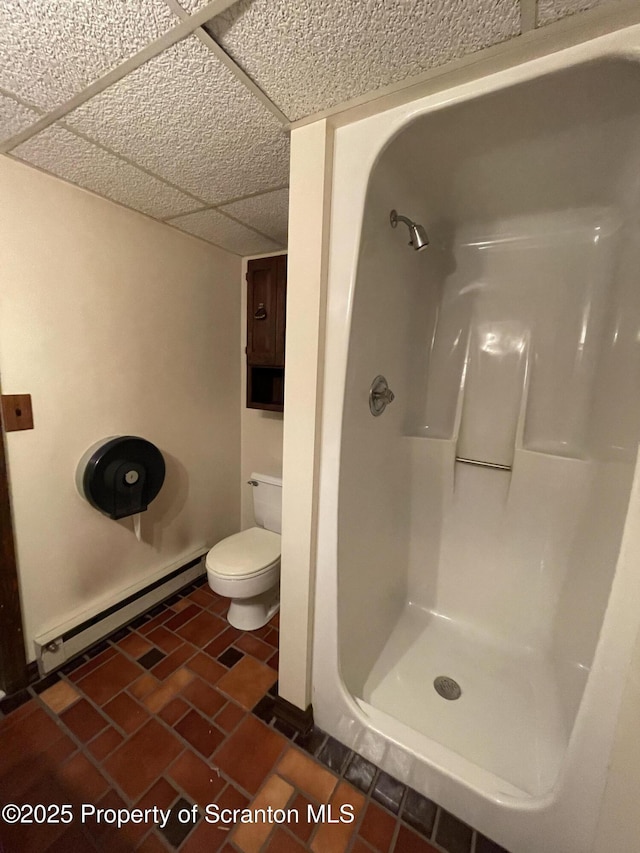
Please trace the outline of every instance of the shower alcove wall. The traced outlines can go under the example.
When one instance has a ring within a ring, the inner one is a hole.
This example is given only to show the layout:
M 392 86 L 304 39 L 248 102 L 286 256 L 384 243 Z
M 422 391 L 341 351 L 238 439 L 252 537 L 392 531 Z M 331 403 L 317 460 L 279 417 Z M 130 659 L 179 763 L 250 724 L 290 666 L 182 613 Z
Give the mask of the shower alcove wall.
M 517 853 L 554 849 L 582 853 L 590 849 L 626 663 L 639 619 L 627 602 L 638 586 L 623 544 L 640 431 L 640 64 L 620 54 L 640 36 L 632 29 L 554 56 L 337 130 L 334 167 L 314 666 L 314 709 L 322 727 Z M 419 254 L 406 245 L 407 230 L 388 227 L 392 208 L 425 226 L 432 244 Z M 384 373 L 396 397 L 382 417 L 373 419 L 366 404 L 369 384 Z M 445 701 L 432 687 L 438 675 L 452 676 L 463 689 L 458 701 Z M 460 459 L 490 463 L 500 468 L 467 464 Z

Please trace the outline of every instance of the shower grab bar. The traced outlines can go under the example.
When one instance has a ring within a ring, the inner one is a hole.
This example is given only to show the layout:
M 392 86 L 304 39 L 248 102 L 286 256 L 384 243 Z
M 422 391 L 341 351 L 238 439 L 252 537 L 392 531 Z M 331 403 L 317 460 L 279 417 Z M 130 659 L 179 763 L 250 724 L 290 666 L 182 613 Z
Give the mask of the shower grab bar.
M 512 466 L 489 462 L 460 457 L 456 457 L 454 461 L 461 463 L 482 467 L 507 471 L 512 471 Z

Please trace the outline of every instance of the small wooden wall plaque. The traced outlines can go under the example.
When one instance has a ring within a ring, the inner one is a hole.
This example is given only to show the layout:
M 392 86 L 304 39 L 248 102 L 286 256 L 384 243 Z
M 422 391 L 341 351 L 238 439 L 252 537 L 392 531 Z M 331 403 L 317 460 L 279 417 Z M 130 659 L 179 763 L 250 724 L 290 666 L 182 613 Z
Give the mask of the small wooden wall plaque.
M 2 395 L 2 412 L 5 432 L 34 429 L 31 395 L 27 394 L 21 395 Z

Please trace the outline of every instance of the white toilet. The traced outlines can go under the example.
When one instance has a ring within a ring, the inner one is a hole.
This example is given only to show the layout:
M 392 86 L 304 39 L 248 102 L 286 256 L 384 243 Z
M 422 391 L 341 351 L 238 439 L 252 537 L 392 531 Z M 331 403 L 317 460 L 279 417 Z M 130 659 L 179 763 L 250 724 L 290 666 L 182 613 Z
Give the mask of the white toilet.
M 282 479 L 254 472 L 249 482 L 253 488 L 254 514 L 257 526 L 228 537 L 215 545 L 207 554 L 206 565 L 209 585 L 214 592 L 232 599 L 227 618 L 231 625 L 242 630 L 255 630 L 266 624 L 279 609 L 280 550 Z

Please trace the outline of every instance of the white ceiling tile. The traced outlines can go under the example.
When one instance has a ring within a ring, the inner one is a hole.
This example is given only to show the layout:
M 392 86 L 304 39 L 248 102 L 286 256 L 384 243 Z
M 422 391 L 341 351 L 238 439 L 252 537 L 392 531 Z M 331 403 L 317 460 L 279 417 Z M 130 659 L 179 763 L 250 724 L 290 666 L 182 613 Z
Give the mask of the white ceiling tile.
M 169 223 L 183 230 L 202 238 L 234 253 L 241 255 L 246 255 L 273 252 L 282 247 L 280 244 L 259 235 L 215 210 L 210 209 L 172 219 Z
M 272 238 L 282 245 L 287 245 L 288 219 L 288 206 L 289 190 L 286 188 L 224 205 L 219 208 L 222 212 L 227 213 Z
M 5 140 L 9 138 L 33 124 L 41 117 L 39 113 L 24 106 L 12 98 L 0 93 L 0 140 Z
M 170 48 L 70 113 L 64 120 L 103 144 L 212 204 L 231 198 L 267 190 L 287 182 L 289 162 L 289 136 L 269 111 L 248 92 L 196 37 L 192 36 Z
M 52 125 L 13 150 L 11 154 L 31 164 L 113 200 L 158 218 L 173 216 L 195 209 L 198 205 L 196 201 L 108 152 L 58 125 Z
M 0 5 L 0 86 L 43 108 L 49 110 L 62 103 L 93 81 L 177 24 L 178 20 L 163 0 L 1 0 Z
M 207 4 L 210 0 L 177 0 L 183 8 L 191 14 L 196 12 Z
M 537 24 L 539 26 L 551 23 L 561 18 L 578 12 L 587 10 L 603 4 L 607 0 L 538 0 Z
M 377 0 L 280 0 L 241 0 L 223 14 L 211 20 L 207 26 L 216 39 L 278 106 L 292 119 L 297 119 L 414 75 L 518 34 L 520 30 L 520 0 Z

